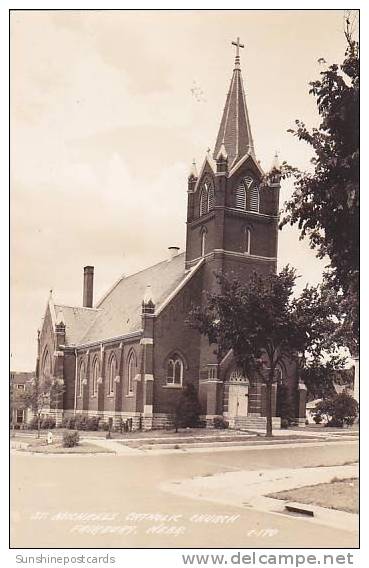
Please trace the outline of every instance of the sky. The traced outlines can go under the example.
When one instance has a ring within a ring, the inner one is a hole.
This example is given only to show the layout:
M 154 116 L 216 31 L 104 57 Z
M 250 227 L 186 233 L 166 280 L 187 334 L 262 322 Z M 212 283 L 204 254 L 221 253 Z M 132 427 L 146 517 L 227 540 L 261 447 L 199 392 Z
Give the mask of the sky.
M 214 147 L 234 63 L 234 49 L 230 43 L 239 36 L 245 48 L 241 50 L 241 66 L 257 158 L 266 172 L 270 168 L 276 149 L 281 160 L 303 169 L 310 169 L 311 149 L 288 132 L 298 117 L 311 128 L 319 124 L 315 100 L 309 93 L 309 81 L 317 79 L 322 68 L 317 59 L 324 57 L 328 64 L 342 61 L 345 48 L 342 10 L 128 11 L 12 11 L 11 20 L 11 370 L 33 370 L 35 366 L 37 330 L 40 326 L 51 289 L 55 303 L 82 305 L 83 266 L 95 265 L 95 302 L 123 274 L 127 275 L 167 258 L 167 246 L 185 247 L 187 180 L 193 158 L 200 169 L 208 148 Z M 298 288 L 319 282 L 325 262 L 317 260 L 307 241 L 300 241 L 297 229 L 288 227 L 279 233 L 279 268 L 289 263 L 299 272 Z M 292 182 L 282 183 L 281 204 L 292 194 Z

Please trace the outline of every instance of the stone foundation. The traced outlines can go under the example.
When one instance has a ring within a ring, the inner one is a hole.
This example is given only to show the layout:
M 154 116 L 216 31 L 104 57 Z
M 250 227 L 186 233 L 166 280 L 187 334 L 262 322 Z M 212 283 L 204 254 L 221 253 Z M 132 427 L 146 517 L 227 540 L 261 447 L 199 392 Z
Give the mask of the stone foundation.
M 75 414 L 80 415 L 100 417 L 101 421 L 108 423 L 110 417 L 113 419 L 113 431 L 120 431 L 121 420 L 125 421 L 130 418 L 132 419 L 132 431 L 143 430 L 143 431 L 156 430 L 169 430 L 175 428 L 174 415 L 167 413 L 155 413 L 152 415 L 144 415 L 138 412 L 134 413 L 109 411 L 80 410 L 75 413 L 73 410 L 58 411 L 52 409 L 42 414 L 45 416 L 53 416 L 56 421 L 56 425 L 60 426 L 63 418 L 73 418 Z M 223 415 L 203 415 L 199 417 L 201 422 L 206 423 L 206 428 L 210 429 L 214 429 L 214 418 L 224 418 L 229 424 L 229 429 L 262 429 L 266 427 L 266 418 L 261 416 L 257 413 L 251 413 L 245 417 L 229 417 L 226 413 Z M 272 421 L 273 429 L 279 429 L 281 426 L 281 419 L 273 416 Z M 299 426 L 305 427 L 305 419 L 298 419 Z M 30 412 L 27 415 L 27 423 L 32 419 L 34 413 Z
M 152 429 L 174 429 L 175 427 L 174 419 L 173 415 L 166 413 L 154 413 L 153 416 L 152 425 Z
M 120 426 L 120 420 L 126 420 L 130 418 L 132 419 L 132 430 L 140 430 L 142 426 L 142 417 L 140 413 L 117 412 L 113 411 L 103 411 L 85 410 L 77 411 L 76 413 L 72 410 L 65 410 L 63 417 L 68 418 L 74 417 L 75 414 L 80 415 L 91 416 L 89 417 L 95 416 L 100 418 L 102 422 L 108 423 L 110 417 L 113 419 L 113 430 L 119 430 Z

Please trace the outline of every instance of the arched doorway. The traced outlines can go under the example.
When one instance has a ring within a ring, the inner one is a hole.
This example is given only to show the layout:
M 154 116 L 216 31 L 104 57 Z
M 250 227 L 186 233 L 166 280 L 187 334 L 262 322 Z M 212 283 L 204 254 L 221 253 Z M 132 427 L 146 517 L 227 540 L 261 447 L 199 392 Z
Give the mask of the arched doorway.
M 244 376 L 240 370 L 237 369 L 230 374 L 228 385 L 228 417 L 233 419 L 248 416 L 249 391 L 249 382 L 248 378 Z

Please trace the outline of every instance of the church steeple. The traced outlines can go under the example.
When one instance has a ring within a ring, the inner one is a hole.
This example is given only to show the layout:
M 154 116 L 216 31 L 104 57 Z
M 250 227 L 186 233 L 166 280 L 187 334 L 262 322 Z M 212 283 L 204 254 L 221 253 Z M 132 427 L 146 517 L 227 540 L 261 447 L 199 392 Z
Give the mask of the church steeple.
M 239 49 L 244 47 L 238 37 L 236 42 L 232 42 L 236 47 L 235 65 L 229 90 L 227 96 L 226 102 L 219 130 L 213 155 L 215 161 L 223 145 L 227 153 L 229 168 L 232 168 L 240 159 L 249 154 L 255 157 L 254 147 L 247 107 L 240 65 Z

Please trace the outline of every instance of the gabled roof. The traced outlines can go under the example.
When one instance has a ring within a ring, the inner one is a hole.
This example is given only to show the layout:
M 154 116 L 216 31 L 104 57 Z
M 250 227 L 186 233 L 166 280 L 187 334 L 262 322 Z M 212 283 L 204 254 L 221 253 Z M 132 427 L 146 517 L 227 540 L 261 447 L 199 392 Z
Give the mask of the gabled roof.
M 202 181 L 202 177 L 204 172 L 207 165 L 209 166 L 213 174 L 215 174 L 216 170 L 216 163 L 213 159 L 209 152 L 208 152 L 205 157 L 197 179 L 197 181 L 194 188 L 194 192 L 196 192 L 199 186 Z
M 30 381 L 35 375 L 35 373 L 31 371 L 11 371 L 10 374 L 10 378 L 12 383 L 15 384 L 24 384 Z
M 83 336 L 91 326 L 95 320 L 99 312 L 98 309 L 82 307 L 77 307 L 54 304 L 55 321 L 60 323 L 61 319 L 65 325 L 66 331 L 66 345 L 73 345 L 78 344 Z
M 229 177 L 231 177 L 244 163 L 248 162 L 252 162 L 262 178 L 265 175 L 263 169 L 262 169 L 260 164 L 256 159 L 254 155 L 247 154 L 236 163 L 229 172 Z
M 223 143 L 228 155 L 228 165 L 230 170 L 242 157 L 248 154 L 255 156 L 254 146 L 243 84 L 241 69 L 239 63 L 239 58 L 237 55 L 229 91 L 227 95 L 226 101 L 213 155 L 213 158 L 216 159 Z
M 97 315 L 78 343 L 82 345 L 125 335 L 141 330 L 141 305 L 148 285 L 150 285 L 152 297 L 155 299 L 156 311 L 188 275 L 189 271 L 185 272 L 185 253 L 180 253 L 170 260 L 166 260 L 130 276 L 120 278 L 113 287 L 102 299 L 97 305 Z

